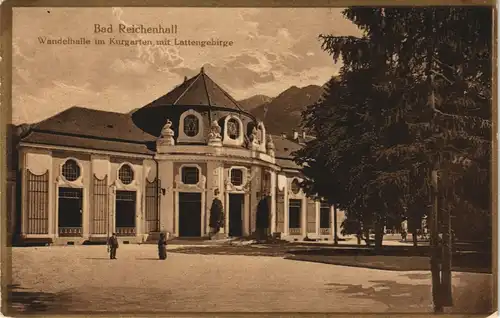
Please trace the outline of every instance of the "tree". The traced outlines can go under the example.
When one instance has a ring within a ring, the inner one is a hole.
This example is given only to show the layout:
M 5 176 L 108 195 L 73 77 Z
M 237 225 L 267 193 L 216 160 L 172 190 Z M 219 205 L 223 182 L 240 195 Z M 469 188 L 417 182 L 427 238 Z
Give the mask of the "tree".
M 431 223 L 433 290 L 435 310 L 442 311 L 442 306 L 451 305 L 451 210 L 460 206 L 465 213 L 480 213 L 491 216 L 490 202 L 491 122 L 491 48 L 492 8 L 458 7 L 429 7 L 425 8 L 348 8 L 343 14 L 365 32 L 361 38 L 322 35 L 323 48 L 343 63 L 338 80 L 331 81 L 323 100 L 304 112 L 304 124 L 315 132 L 317 139 L 296 153 L 296 162 L 306 164 L 304 190 L 311 195 L 319 194 L 330 199 L 359 219 L 372 219 L 375 223 L 376 245 L 381 235 L 376 236 L 384 217 L 407 206 L 409 216 L 418 220 L 427 208 Z M 439 270 L 437 233 L 442 232 L 443 253 L 442 274 Z

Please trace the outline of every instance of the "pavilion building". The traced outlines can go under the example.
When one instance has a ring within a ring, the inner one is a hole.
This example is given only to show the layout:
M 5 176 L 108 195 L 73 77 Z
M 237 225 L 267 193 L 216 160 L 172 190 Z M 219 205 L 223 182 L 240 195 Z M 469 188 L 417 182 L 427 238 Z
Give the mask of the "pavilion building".
M 268 205 L 268 232 L 287 240 L 301 240 L 307 237 L 312 239 L 333 240 L 334 231 L 338 233 L 344 213 L 325 203 L 307 198 L 300 188 L 301 168 L 293 162 L 292 153 L 301 147 L 307 136 L 295 133 L 291 136 L 272 136 L 266 132 L 264 124 L 240 107 L 236 101 L 210 78 L 202 69 L 199 74 L 183 82 L 165 95 L 129 114 L 109 112 L 80 107 L 73 107 L 22 130 L 10 152 L 9 194 L 10 228 L 14 240 L 24 242 L 44 240 L 57 244 L 79 243 L 105 239 L 114 231 L 121 240 L 138 243 L 150 240 L 162 230 L 175 237 L 207 237 L 210 231 L 209 226 L 210 208 L 216 194 L 223 204 L 226 221 L 221 235 L 232 237 L 250 236 L 257 231 L 257 206 L 264 197 Z

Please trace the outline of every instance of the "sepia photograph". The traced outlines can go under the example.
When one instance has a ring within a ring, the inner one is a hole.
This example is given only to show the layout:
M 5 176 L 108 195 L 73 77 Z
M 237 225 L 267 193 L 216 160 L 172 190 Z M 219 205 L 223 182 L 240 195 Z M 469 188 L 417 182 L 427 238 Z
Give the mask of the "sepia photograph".
M 9 61 L 9 81 L 2 80 L 2 108 L 11 107 L 5 120 L 3 196 L 6 238 L 2 260 L 2 312 L 5 316 L 48 315 L 250 315 L 379 314 L 395 316 L 448 314 L 485 317 L 497 311 L 497 236 L 496 97 L 496 14 L 493 4 L 480 6 L 286 7 L 12 7 L 11 24 L 9 50 L 3 49 L 2 63 Z

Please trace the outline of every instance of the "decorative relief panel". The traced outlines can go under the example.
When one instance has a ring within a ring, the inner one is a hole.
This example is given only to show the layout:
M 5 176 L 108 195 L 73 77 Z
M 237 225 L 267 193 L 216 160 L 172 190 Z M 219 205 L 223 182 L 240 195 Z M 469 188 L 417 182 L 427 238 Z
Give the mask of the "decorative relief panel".
M 204 134 L 205 130 L 203 118 L 201 114 L 192 109 L 190 109 L 185 112 L 181 114 L 179 121 L 179 134 L 176 142 L 202 142 L 206 141 Z
M 206 187 L 206 176 L 203 175 L 201 167 L 199 165 L 191 164 L 185 164 L 180 167 L 177 174 L 175 176 L 174 180 L 176 189 L 180 190 L 191 191 L 204 191 Z M 182 174 L 183 172 L 183 168 L 187 168 L 192 167 L 196 167 L 198 170 L 198 182 L 195 184 L 187 184 L 183 182 Z
M 288 193 L 289 197 L 293 199 L 294 198 L 300 199 L 304 197 L 304 193 L 303 193 L 301 188 L 300 187 L 300 182 L 303 181 L 299 178 L 290 178 L 292 179 L 288 179 Z
M 246 191 L 250 188 L 250 184 L 252 179 L 252 175 L 248 173 L 248 168 L 241 166 L 235 166 L 225 170 L 227 171 L 226 172 L 225 184 L 227 192 L 228 191 Z M 233 184 L 232 181 L 233 170 L 241 170 L 242 174 L 241 182 L 242 181 L 239 185 L 237 184 Z
M 116 189 L 123 190 L 128 190 L 132 191 L 136 190 L 141 185 L 138 181 L 139 176 L 139 172 L 135 166 L 127 162 L 126 162 L 119 165 L 117 173 L 117 177 L 113 183 L 114 186 L 116 186 Z

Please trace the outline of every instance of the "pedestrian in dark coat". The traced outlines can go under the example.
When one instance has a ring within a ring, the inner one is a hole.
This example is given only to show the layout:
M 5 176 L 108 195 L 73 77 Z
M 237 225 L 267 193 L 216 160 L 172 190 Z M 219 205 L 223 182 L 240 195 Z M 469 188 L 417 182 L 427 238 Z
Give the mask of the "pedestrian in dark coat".
M 159 259 L 161 260 L 165 260 L 167 257 L 167 241 L 165 233 L 160 233 L 160 237 L 158 241 L 158 251 Z
M 116 250 L 118 249 L 119 245 L 118 240 L 116 236 L 116 233 L 113 233 L 111 237 L 108 240 L 108 250 L 110 254 L 110 259 L 116 259 Z

